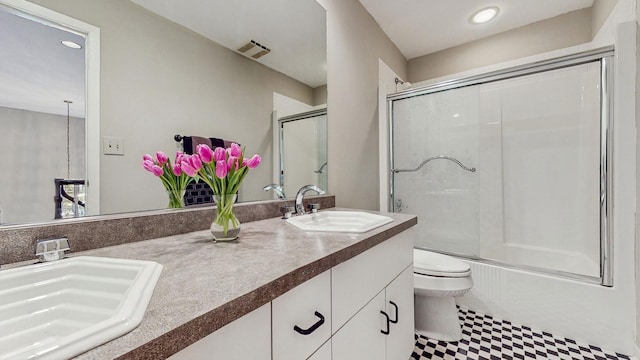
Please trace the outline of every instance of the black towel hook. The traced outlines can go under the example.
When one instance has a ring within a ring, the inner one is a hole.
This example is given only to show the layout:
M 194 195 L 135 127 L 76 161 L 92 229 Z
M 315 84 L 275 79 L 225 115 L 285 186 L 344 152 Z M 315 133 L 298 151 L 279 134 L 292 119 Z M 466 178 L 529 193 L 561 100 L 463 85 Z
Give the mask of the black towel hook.
M 174 139 L 177 143 L 178 142 L 182 141 L 183 138 L 184 137 L 178 134 L 176 134 L 175 136 L 174 134 Z

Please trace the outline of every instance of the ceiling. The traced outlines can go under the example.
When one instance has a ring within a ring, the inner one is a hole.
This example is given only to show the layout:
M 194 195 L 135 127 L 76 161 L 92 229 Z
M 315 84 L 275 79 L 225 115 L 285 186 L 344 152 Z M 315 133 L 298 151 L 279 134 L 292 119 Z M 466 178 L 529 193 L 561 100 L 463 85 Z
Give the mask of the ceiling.
M 253 39 L 272 51 L 256 61 L 287 75 L 314 88 L 326 84 L 326 10 L 314 0 L 252 0 L 230 1 L 192 0 L 130 0 L 135 3 L 155 13 L 187 28 L 234 51 Z
M 0 43 L 2 47 L 0 54 L 0 106 L 66 116 L 67 110 L 65 99 L 73 101 L 70 107 L 71 116 L 84 118 L 84 80 L 85 74 L 84 37 L 15 15 L 0 8 Z M 83 49 L 71 49 L 61 44 L 61 40 L 70 40 L 83 46 Z
M 592 6 L 594 0 L 430 0 L 359 0 L 406 58 L 410 59 L 506 31 L 576 10 Z M 471 24 L 468 19 L 477 11 L 488 6 L 496 6 L 500 8 L 500 12 L 494 20 L 483 24 Z

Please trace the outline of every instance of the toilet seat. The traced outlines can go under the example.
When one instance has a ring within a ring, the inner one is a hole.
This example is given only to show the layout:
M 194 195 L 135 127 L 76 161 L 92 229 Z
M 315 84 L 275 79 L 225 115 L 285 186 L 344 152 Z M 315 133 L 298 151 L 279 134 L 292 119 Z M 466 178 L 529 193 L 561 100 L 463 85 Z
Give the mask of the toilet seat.
M 465 277 L 469 276 L 471 272 L 469 264 L 449 256 L 429 251 L 418 249 L 414 249 L 414 273 L 422 275 L 441 277 L 448 277 L 452 278 Z

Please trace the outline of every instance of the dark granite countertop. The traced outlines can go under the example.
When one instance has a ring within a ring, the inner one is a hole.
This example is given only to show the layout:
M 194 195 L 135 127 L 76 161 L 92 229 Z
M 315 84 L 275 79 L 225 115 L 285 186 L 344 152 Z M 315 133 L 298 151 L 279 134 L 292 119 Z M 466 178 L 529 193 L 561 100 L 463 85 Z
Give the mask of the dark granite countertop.
M 383 213 L 393 218 L 393 222 L 363 234 L 350 234 L 319 232 L 305 232 L 279 218 L 243 223 L 240 240 L 230 243 L 212 243 L 209 231 L 201 231 L 91 250 L 72 254 L 72 256 L 98 256 L 156 261 L 164 266 L 164 268 L 142 322 L 136 329 L 116 339 L 80 355 L 75 359 L 160 359 L 168 357 L 234 320 L 271 301 L 292 288 L 409 228 L 417 223 L 417 217 L 410 215 Z

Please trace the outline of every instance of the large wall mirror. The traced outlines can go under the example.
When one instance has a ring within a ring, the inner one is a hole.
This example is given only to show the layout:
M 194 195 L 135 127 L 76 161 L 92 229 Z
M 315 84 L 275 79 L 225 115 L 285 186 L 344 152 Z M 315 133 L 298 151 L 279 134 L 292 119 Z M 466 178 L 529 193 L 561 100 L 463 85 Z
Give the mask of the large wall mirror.
M 160 181 L 141 167 L 142 155 L 160 150 L 172 156 L 183 147 L 183 142 L 175 140 L 174 135 L 224 139 L 241 143 L 249 154 L 258 153 L 264 158 L 262 164 L 251 172 L 240 189 L 239 201 L 271 200 L 275 195 L 262 189 L 277 179 L 280 160 L 279 144 L 274 142 L 274 117 L 285 98 L 312 108 L 326 108 L 326 10 L 314 0 L 180 1 L 176 0 L 0 0 L 0 41 L 12 49 L 0 58 L 0 102 L 0 127 L 5 136 L 0 148 L 8 161 L 0 185 L 0 225 L 49 222 L 55 218 L 122 213 L 167 208 L 168 198 Z M 326 131 L 315 141 L 326 150 Z M 76 43 L 70 48 L 63 45 L 62 40 Z M 56 186 L 55 179 L 63 179 L 62 187 Z

